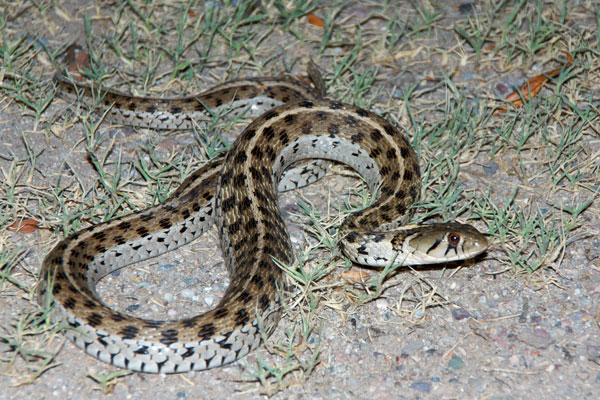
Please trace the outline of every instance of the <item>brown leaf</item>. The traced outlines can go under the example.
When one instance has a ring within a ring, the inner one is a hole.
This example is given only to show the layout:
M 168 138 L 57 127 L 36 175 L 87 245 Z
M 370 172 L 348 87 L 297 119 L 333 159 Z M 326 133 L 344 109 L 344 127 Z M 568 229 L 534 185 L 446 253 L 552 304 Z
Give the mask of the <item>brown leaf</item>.
M 362 271 L 354 270 L 349 270 L 351 271 L 346 271 L 340 274 L 340 278 L 341 277 L 346 280 L 351 281 L 363 283 L 367 282 L 371 277 L 371 275 L 366 273 Z
M 30 233 L 35 231 L 38 229 L 39 223 L 37 220 L 31 219 L 22 219 L 24 220 L 17 221 L 7 227 L 8 231 L 13 231 L 21 233 Z
M 80 46 L 76 44 L 72 44 L 67 48 L 65 56 L 63 60 L 67 70 L 72 74 L 79 75 L 80 71 L 81 71 L 88 67 L 90 62 L 89 54 Z
M 307 14 L 307 19 L 309 23 L 315 26 L 322 27 L 324 27 L 325 24 L 323 19 L 317 16 L 312 13 L 308 13 L 310 14 Z
M 550 79 L 559 75 L 563 68 L 567 68 L 572 65 L 573 61 L 571 54 L 567 53 L 567 63 L 562 67 L 551 70 L 531 78 L 521 86 L 519 90 L 513 92 L 505 99 L 515 107 L 521 107 L 523 104 L 523 100 L 528 101 L 535 96 Z M 506 107 L 504 106 L 494 112 L 493 115 L 498 115 L 507 111 Z

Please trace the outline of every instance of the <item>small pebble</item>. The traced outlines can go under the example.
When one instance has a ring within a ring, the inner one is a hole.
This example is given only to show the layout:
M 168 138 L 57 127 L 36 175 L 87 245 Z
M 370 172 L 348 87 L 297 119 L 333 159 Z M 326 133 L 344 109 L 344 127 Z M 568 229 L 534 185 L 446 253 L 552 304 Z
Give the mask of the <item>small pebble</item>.
M 483 167 L 482 166 L 484 173 L 488 176 L 494 176 L 497 171 L 499 167 L 499 165 L 495 162 L 491 162 L 484 164 Z
M 352 353 L 354 350 L 355 349 L 353 345 L 349 344 L 344 348 L 344 354 L 348 355 Z
M 570 326 L 566 325 L 565 326 L 564 328 L 565 330 L 568 334 L 572 334 L 574 332 L 572 328 Z
M 125 310 L 130 313 L 136 311 L 141 306 L 138 304 L 134 304 L 129 306 L 125 308 Z
M 375 300 L 375 304 L 379 311 L 387 311 L 389 308 L 389 301 L 386 299 L 382 298 Z
M 198 283 L 198 279 L 196 278 L 184 278 L 183 281 L 186 286 L 193 286 L 197 284 Z
M 159 307 L 159 306 L 153 303 L 153 304 L 150 305 L 150 308 L 152 312 L 158 312 L 162 311 Z
M 158 267 L 157 270 L 161 272 L 165 272 L 172 271 L 174 268 L 175 267 L 174 264 L 165 264 Z
M 182 297 L 185 298 L 191 299 L 194 295 L 194 291 L 190 289 L 183 289 L 181 292 Z
M 471 315 L 468 311 L 463 308 L 453 308 L 451 312 L 454 319 L 458 321 L 465 319 L 470 317 Z
M 208 294 L 204 296 L 204 301 L 207 306 L 212 306 L 214 302 L 215 296 L 212 294 Z
M 455 355 L 450 359 L 448 363 L 448 367 L 455 370 L 461 369 L 464 365 L 464 361 L 459 357 Z
M 163 295 L 163 299 L 168 302 L 172 301 L 174 297 L 172 293 L 166 293 Z
M 509 359 L 509 365 L 512 367 L 517 367 L 521 365 L 520 360 L 518 356 L 516 355 L 512 355 Z
M 460 4 L 458 9 L 461 15 L 468 15 L 472 13 L 473 12 L 475 8 L 475 4 L 472 2 L 466 2 L 468 3 L 464 3 Z
M 573 321 L 579 321 L 583 318 L 584 312 L 582 311 L 578 311 L 571 314 L 571 317 Z
M 149 282 L 145 281 L 142 281 L 136 284 L 140 288 L 146 289 L 150 288 L 151 284 Z
M 295 204 L 288 204 L 283 207 L 285 211 L 293 213 L 297 213 L 301 211 L 300 210 L 299 207 Z
M 431 389 L 431 383 L 429 382 L 415 382 L 410 385 L 410 388 L 414 389 L 423 393 L 429 393 Z
M 357 327 L 358 321 L 355 317 L 351 317 L 349 320 L 349 327 L 353 329 L 356 329 Z
M 501 83 L 500 83 L 496 85 L 496 90 L 499 94 L 504 95 L 507 93 L 508 93 L 509 89 L 505 84 Z
M 402 350 L 402 355 L 411 355 L 418 351 L 419 350 L 424 346 L 424 344 L 422 340 L 414 340 L 412 341 L 407 343 Z
M 536 328 L 535 330 L 534 328 L 534 335 L 538 337 L 545 338 L 549 338 L 552 336 L 545 330 L 540 328 Z
M 432 356 L 436 354 L 437 352 L 438 354 L 438 350 L 435 348 L 429 348 L 425 350 L 425 352 L 428 356 Z

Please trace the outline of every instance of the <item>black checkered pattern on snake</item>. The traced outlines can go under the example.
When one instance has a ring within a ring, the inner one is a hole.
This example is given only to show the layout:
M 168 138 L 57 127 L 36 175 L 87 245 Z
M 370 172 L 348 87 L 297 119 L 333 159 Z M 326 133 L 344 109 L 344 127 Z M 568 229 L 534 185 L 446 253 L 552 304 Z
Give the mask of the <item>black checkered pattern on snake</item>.
M 277 288 L 282 282 L 282 272 L 274 260 L 286 264 L 294 263 L 292 247 L 277 205 L 278 188 L 292 188 L 310 183 L 315 177 L 286 179 L 287 184 L 279 185 L 284 171 L 298 161 L 318 158 L 344 163 L 358 172 L 377 195 L 371 206 L 348 216 L 340 228 L 341 246 L 348 257 L 356 263 L 380 266 L 394 262 L 405 265 L 437 263 L 473 257 L 487 248 L 486 238 L 471 226 L 456 223 L 421 225 L 405 225 L 410 215 L 410 206 L 420 195 L 420 177 L 417 157 L 400 129 L 374 113 L 332 100 L 321 100 L 307 87 L 296 81 L 265 78 L 233 81 L 192 97 L 175 99 L 137 98 L 106 90 L 98 105 L 114 122 L 160 129 L 189 129 L 198 121 L 208 118 L 207 109 L 213 112 L 231 108 L 234 113 L 263 113 L 240 134 L 224 161 L 210 163 L 189 177 L 163 204 L 81 230 L 58 243 L 43 262 L 38 292 L 41 304 L 55 301 L 58 316 L 68 326 L 65 335 L 92 356 L 120 367 L 138 371 L 171 373 L 212 368 L 237 360 L 258 346 L 263 334 L 270 334 L 278 322 L 280 313 Z M 217 224 L 231 282 L 220 303 L 207 313 L 176 321 L 154 321 L 137 318 L 109 309 L 96 295 L 95 286 L 99 279 L 117 269 L 173 250 L 197 238 L 213 223 Z M 61 77 L 56 81 L 65 95 L 91 101 L 92 89 Z

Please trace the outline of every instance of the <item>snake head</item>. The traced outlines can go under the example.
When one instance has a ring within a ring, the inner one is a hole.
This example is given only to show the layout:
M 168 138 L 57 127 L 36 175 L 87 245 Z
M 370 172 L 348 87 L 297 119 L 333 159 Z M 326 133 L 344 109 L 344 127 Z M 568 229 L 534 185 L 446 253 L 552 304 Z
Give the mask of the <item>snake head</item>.
M 392 231 L 364 233 L 349 232 L 342 241 L 344 252 L 352 261 L 365 265 L 378 266 L 385 266 L 392 262 L 399 265 L 418 265 L 444 263 L 472 258 L 484 252 L 488 247 L 487 237 L 471 226 L 458 223 L 440 223 L 438 224 L 410 225 L 404 226 Z
M 457 223 L 443 223 L 439 224 L 418 225 L 410 234 L 400 235 L 396 241 L 397 245 L 401 245 L 405 252 L 410 252 L 412 256 L 418 257 L 428 264 L 449 262 L 467 259 L 474 257 L 484 252 L 488 247 L 488 241 L 486 237 L 476 229 L 469 225 Z

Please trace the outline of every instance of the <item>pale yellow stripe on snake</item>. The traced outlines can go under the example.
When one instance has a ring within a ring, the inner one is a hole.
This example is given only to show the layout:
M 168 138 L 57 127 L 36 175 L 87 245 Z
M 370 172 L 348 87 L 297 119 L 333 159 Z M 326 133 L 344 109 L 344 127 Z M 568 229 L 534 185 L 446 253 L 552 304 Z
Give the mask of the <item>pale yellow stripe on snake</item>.
M 294 260 L 291 244 L 277 205 L 277 184 L 284 170 L 298 160 L 321 158 L 345 163 L 357 171 L 377 194 L 375 202 L 368 208 L 348 216 L 340 228 L 344 252 L 355 262 L 381 266 L 393 261 L 406 265 L 452 261 L 472 257 L 484 251 L 488 245 L 485 237 L 472 227 L 456 223 L 418 226 L 402 226 L 408 219 L 410 206 L 420 195 L 420 178 L 417 158 L 404 135 L 389 122 L 368 111 L 334 101 L 306 100 L 273 108 L 251 123 L 238 138 L 223 163 L 209 164 L 186 180 L 164 204 L 83 230 L 61 241 L 44 260 L 39 289 L 41 303 L 45 303 L 50 287 L 61 317 L 72 328 L 65 331 L 66 336 L 89 354 L 120 367 L 146 372 L 181 372 L 215 367 L 237 360 L 260 344 L 259 320 L 267 336 L 280 320 L 276 286 L 281 284 L 282 273 L 272 259 L 291 265 Z M 218 307 L 204 314 L 178 321 L 149 321 L 122 314 L 108 308 L 98 299 L 94 288 L 99 279 L 112 271 L 127 265 L 174 249 L 198 237 L 215 220 L 219 228 L 224 256 L 230 275 L 230 285 Z

